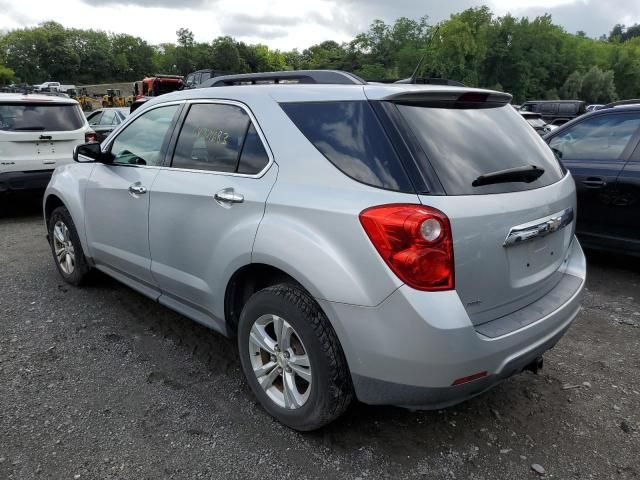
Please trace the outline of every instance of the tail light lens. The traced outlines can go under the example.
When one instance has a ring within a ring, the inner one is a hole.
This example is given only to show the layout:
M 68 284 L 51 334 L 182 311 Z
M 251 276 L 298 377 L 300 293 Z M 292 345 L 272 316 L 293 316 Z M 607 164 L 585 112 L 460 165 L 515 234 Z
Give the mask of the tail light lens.
M 97 135 L 95 132 L 91 131 L 85 133 L 85 143 L 92 142 L 96 142 L 97 140 Z
M 404 282 L 415 289 L 427 291 L 439 291 L 454 289 L 454 269 L 453 246 L 450 222 L 446 215 L 437 209 L 420 205 L 406 204 L 395 204 L 374 207 L 364 210 L 359 217 L 365 231 L 376 249 L 395 274 Z

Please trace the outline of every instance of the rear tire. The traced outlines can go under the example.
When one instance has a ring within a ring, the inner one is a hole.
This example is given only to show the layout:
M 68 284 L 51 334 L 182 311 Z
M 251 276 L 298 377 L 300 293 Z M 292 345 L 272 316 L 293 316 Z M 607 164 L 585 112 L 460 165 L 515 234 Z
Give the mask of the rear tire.
M 242 367 L 251 389 L 267 412 L 284 424 L 296 430 L 307 431 L 317 429 L 331 422 L 343 413 L 352 401 L 353 391 L 350 374 L 345 357 L 335 332 L 326 317 L 312 297 L 299 287 L 292 284 L 284 283 L 263 289 L 252 296 L 242 310 L 238 328 L 238 343 Z M 275 333 L 280 328 L 280 334 Z
M 83 283 L 91 269 L 88 264 L 83 251 L 75 225 L 68 210 L 62 206 L 54 209 L 49 220 L 48 229 L 50 244 L 55 264 L 58 271 L 62 277 L 66 282 L 76 286 Z

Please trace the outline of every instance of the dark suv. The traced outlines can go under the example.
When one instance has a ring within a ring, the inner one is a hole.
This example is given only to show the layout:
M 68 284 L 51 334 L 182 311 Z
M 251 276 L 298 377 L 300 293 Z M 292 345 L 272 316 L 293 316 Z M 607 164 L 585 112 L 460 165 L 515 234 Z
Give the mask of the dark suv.
M 220 76 L 224 74 L 223 72 L 211 69 L 203 69 L 191 73 L 186 76 L 185 82 L 184 89 L 189 89 L 194 88 L 198 86 L 207 80 L 214 77 Z
M 521 112 L 531 112 L 541 114 L 542 118 L 546 123 L 559 126 L 585 113 L 586 111 L 586 105 L 584 101 L 574 100 L 556 100 L 552 101 L 542 100 L 524 102 L 520 109 Z
M 609 107 L 591 112 L 553 131 L 544 138 L 571 172 L 576 183 L 578 200 L 577 232 L 585 246 L 609 249 L 640 256 L 640 229 L 637 224 L 640 216 L 640 104 Z

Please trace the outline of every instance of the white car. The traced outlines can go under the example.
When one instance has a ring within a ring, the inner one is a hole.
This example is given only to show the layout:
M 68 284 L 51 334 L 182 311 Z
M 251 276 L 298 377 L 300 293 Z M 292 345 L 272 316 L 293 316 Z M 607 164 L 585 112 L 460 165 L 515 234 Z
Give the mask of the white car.
M 63 97 L 41 95 L 5 94 L 0 92 L 0 193 L 7 192 L 35 190 L 44 190 L 55 168 L 60 165 L 73 162 L 73 151 L 75 146 L 87 142 L 96 140 L 96 134 L 90 127 L 77 101 Z
M 39 91 L 41 91 L 47 89 L 50 91 L 60 91 L 61 84 L 58 82 L 45 82 L 39 85 L 35 85 L 35 89 Z

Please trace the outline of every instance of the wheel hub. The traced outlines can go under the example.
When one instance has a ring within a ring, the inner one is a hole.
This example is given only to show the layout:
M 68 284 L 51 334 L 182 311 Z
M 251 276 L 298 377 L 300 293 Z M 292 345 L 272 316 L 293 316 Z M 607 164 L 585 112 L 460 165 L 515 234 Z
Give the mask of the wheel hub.
M 250 331 L 249 344 L 249 352 L 253 370 L 260 385 L 271 400 L 279 406 L 288 409 L 300 408 L 308 401 L 312 384 L 312 374 L 306 349 L 297 333 L 287 321 L 275 315 L 264 315 L 255 321 Z

